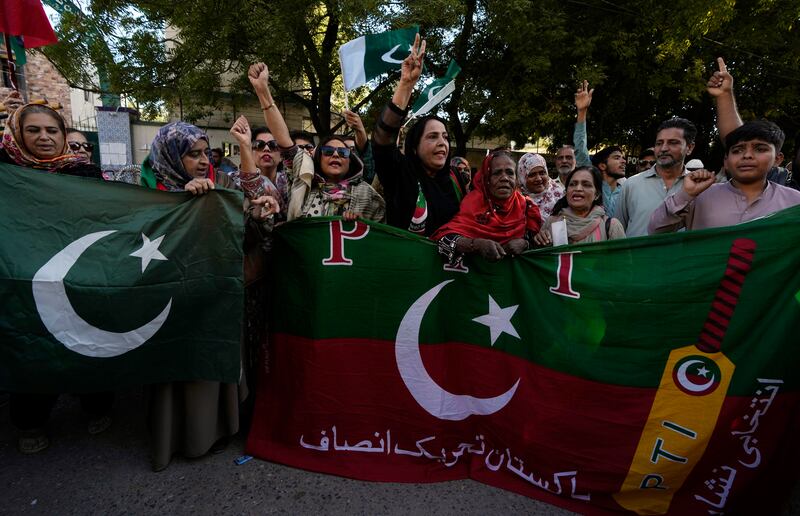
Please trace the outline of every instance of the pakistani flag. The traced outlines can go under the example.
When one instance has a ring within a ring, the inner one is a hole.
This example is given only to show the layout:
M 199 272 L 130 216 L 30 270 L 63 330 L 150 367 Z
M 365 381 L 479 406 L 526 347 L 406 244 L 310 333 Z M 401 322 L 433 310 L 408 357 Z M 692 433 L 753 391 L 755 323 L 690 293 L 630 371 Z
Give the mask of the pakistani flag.
M 131 185 L 48 173 L 0 164 L 0 300 L 0 391 L 49 392 L 73 392 L 110 389 L 157 382 L 203 379 L 238 382 L 243 295 L 242 266 L 242 196 L 237 192 L 217 190 L 197 198 L 188 193 L 166 193 Z
M 409 53 L 419 29 L 416 25 L 409 28 L 362 36 L 346 43 L 339 48 L 339 55 L 345 90 L 349 91 L 363 85 L 368 81 L 388 71 L 398 69 Z
M 448 67 L 446 74 L 442 77 L 435 80 L 427 87 L 421 93 L 412 108 L 412 112 L 411 117 L 421 116 L 426 114 L 439 104 L 453 92 L 455 88 L 455 79 L 461 70 L 460 66 L 453 60 L 451 60 Z
M 582 514 L 775 514 L 796 478 L 800 429 L 800 273 L 800 211 L 800 206 L 763 219 L 732 227 L 544 249 L 493 264 L 471 255 L 459 270 L 445 268 L 433 242 L 387 226 L 315 218 L 284 225 L 276 234 L 273 290 L 280 299 L 272 312 L 271 371 L 259 390 L 247 450 L 258 457 L 309 470 L 374 481 L 431 482 L 470 478 L 568 508 Z

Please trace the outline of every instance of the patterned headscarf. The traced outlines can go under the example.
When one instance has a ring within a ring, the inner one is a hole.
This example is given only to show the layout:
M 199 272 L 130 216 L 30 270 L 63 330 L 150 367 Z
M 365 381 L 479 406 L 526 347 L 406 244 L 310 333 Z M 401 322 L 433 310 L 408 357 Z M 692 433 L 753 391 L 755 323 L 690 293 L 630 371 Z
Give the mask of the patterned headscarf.
M 462 157 L 457 156 L 450 159 L 450 168 L 452 172 L 456 173 L 461 175 L 463 180 L 465 184 L 469 184 L 471 180 L 471 174 L 469 168 L 469 163 L 466 159 Z M 466 166 L 468 170 L 462 171 L 458 171 L 458 166 L 462 164 Z
M 198 140 L 205 140 L 208 144 L 208 137 L 200 128 L 182 121 L 176 121 L 165 125 L 159 130 L 152 143 L 149 158 L 150 165 L 154 172 L 156 179 L 169 191 L 182 190 L 187 183 L 194 178 L 186 172 L 181 160 L 192 148 Z
M 17 165 L 51 171 L 56 171 L 74 164 L 84 164 L 89 162 L 85 156 L 74 154 L 70 152 L 66 139 L 65 128 L 61 115 L 53 109 L 46 105 L 29 103 L 13 111 L 7 119 L 0 146 Z M 36 158 L 31 151 L 26 148 L 22 134 L 22 124 L 23 114 L 30 109 L 48 114 L 60 123 L 58 124 L 64 139 L 63 146 L 56 157 L 43 159 Z
M 527 175 L 534 168 L 540 166 L 544 167 L 546 173 L 547 171 L 547 166 L 545 158 L 539 154 L 531 153 L 525 153 L 520 159 L 517 166 L 517 171 L 519 182 L 524 191 L 528 191 L 525 187 Z

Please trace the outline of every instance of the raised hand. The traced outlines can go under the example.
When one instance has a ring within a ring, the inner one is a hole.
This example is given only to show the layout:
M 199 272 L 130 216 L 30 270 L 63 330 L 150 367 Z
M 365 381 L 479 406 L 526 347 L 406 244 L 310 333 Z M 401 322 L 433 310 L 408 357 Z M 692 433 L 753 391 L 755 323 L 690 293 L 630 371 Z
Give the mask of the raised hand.
M 346 108 L 343 113 L 347 126 L 357 132 L 362 132 L 366 133 L 362 120 L 358 114 Z
M 727 94 L 731 94 L 733 89 L 733 78 L 728 71 L 723 58 L 717 57 L 718 71 L 715 71 L 707 83 L 707 90 L 710 95 L 714 97 L 718 97 Z
M 271 215 L 280 212 L 280 207 L 278 202 L 273 196 L 264 195 L 250 201 L 249 211 L 253 219 L 261 221 L 264 220 Z
M 575 104 L 578 111 L 583 111 L 588 110 L 591 103 L 594 89 L 589 90 L 588 85 L 588 81 L 584 80 L 581 86 L 579 86 L 575 94 Z
M 400 81 L 411 85 L 415 85 L 421 74 L 426 45 L 425 40 L 421 40 L 420 35 L 416 34 L 409 56 L 405 58 L 401 66 L 401 76 Z
M 684 176 L 683 185 L 684 190 L 691 196 L 695 197 L 710 187 L 714 183 L 716 178 L 713 172 L 703 169 L 699 169 Z
M 241 148 L 245 149 L 251 145 L 251 129 L 245 116 L 241 115 L 234 123 L 230 130 L 230 133 L 239 144 Z
M 267 65 L 263 61 L 250 66 L 248 72 L 248 78 L 256 93 L 267 93 L 269 90 L 268 86 L 269 82 L 269 71 Z

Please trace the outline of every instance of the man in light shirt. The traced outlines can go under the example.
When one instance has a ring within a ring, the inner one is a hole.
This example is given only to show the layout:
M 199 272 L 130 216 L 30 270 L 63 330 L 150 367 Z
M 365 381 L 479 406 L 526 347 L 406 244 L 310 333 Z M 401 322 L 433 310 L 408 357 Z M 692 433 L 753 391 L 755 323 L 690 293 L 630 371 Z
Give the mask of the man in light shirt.
M 784 140 L 784 134 L 776 124 L 766 121 L 748 122 L 728 133 L 725 142 L 726 147 L 725 168 L 732 176 L 729 182 L 715 184 L 715 173 L 702 169 L 685 175 L 681 190 L 667 198 L 660 207 L 653 212 L 648 227 L 650 233 L 672 232 L 684 227 L 688 230 L 727 226 L 755 219 L 800 204 L 800 192 L 777 184 L 767 180 L 767 175 L 775 163 Z
M 655 166 L 630 178 L 622 185 L 615 210 L 615 216 L 622 224 L 628 237 L 644 236 L 648 234 L 648 223 L 653 212 L 668 196 L 681 190 L 685 171 L 684 163 L 693 150 L 697 129 L 690 121 L 682 118 L 673 118 L 661 123 L 658 129 L 654 148 L 656 155 L 656 162 Z

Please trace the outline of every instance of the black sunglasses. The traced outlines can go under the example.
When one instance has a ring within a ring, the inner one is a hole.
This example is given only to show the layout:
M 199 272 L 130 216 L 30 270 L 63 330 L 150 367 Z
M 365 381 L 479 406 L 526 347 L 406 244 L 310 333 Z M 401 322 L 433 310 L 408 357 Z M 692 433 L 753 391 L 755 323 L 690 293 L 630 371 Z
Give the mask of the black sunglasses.
M 310 144 L 301 144 L 297 146 L 300 148 L 309 151 L 314 149 L 315 147 L 314 145 L 309 143 Z
M 641 160 L 640 159 L 639 164 L 644 165 L 648 167 L 652 167 L 656 162 L 655 160 Z
M 78 151 L 82 148 L 88 152 L 93 152 L 94 144 L 86 142 L 85 143 L 77 142 L 69 142 L 68 144 L 70 149 L 73 151 Z
M 252 150 L 263 151 L 266 147 L 271 152 L 277 151 L 279 147 L 275 140 L 266 141 L 262 140 L 255 140 L 252 144 Z
M 322 155 L 328 157 L 332 157 L 335 152 L 339 156 L 344 159 L 349 159 L 351 152 L 349 148 L 345 147 L 322 146 L 321 151 Z

